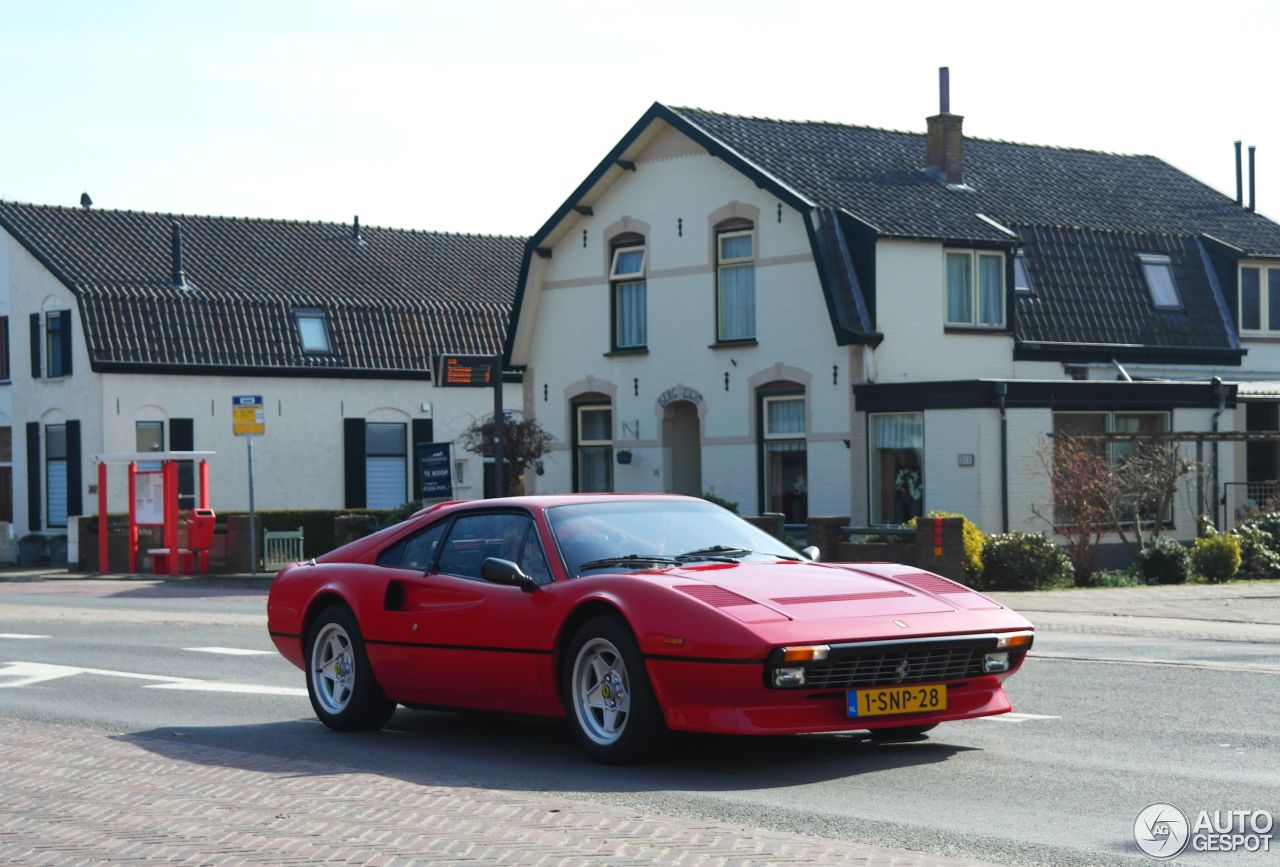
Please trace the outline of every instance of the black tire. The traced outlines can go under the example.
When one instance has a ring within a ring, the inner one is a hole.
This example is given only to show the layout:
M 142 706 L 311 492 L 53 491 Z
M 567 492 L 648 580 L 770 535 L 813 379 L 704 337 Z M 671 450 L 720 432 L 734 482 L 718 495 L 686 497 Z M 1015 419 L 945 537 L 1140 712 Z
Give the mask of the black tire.
M 885 743 L 904 741 L 911 741 L 923 739 L 926 733 L 935 728 L 938 723 L 924 725 L 912 726 L 904 726 L 872 730 L 870 734 L 873 741 Z
M 356 619 L 346 605 L 334 604 L 323 610 L 316 618 L 308 632 L 306 643 L 306 681 L 311 704 L 318 718 L 329 728 L 339 731 L 366 731 L 380 729 L 395 711 L 396 704 L 385 696 L 374 677 Z
M 579 744 L 592 759 L 606 764 L 629 764 L 655 759 L 670 749 L 671 736 L 648 677 L 644 662 L 632 632 L 618 616 L 603 615 L 586 622 L 573 634 L 561 663 L 561 689 L 571 731 Z

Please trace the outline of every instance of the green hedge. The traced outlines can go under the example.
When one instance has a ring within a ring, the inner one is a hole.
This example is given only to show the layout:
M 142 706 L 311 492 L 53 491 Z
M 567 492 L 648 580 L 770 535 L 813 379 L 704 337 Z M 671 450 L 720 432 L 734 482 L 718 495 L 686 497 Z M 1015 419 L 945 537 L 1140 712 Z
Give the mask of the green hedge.
M 1149 584 L 1185 584 L 1190 577 L 1192 569 L 1191 556 L 1187 548 L 1177 541 L 1161 536 L 1139 554 L 1135 562 L 1138 571 Z
M 304 557 L 312 557 L 320 555 L 337 547 L 334 532 L 334 518 L 343 515 L 368 515 L 370 532 L 389 524 L 393 510 L 349 509 L 281 509 L 277 510 L 260 510 L 256 512 L 260 532 L 265 530 L 274 532 L 304 530 Z M 231 515 L 248 515 L 248 511 L 220 511 L 216 514 L 221 522 Z
M 1071 585 L 1073 573 L 1072 564 L 1065 550 L 1042 534 L 1034 533 L 1011 532 L 1003 534 L 993 534 L 986 537 L 982 555 L 984 567 L 978 588 L 996 590 L 1037 590 Z

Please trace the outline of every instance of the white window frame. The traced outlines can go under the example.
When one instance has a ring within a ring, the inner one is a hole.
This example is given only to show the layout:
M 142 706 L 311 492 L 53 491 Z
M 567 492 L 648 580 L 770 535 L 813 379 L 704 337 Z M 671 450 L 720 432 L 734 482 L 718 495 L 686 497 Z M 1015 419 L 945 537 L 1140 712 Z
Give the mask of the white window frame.
M 801 440 L 807 438 L 807 408 L 805 404 L 806 396 L 801 394 L 767 396 L 762 398 L 763 425 L 762 423 L 763 436 L 764 440 Z M 771 404 L 776 402 L 799 402 L 802 406 L 802 418 L 804 426 L 800 432 L 783 432 L 775 433 L 770 430 L 770 417 L 769 408 Z
M 67 481 L 69 477 L 69 468 L 67 434 L 67 422 L 60 423 L 44 425 L 44 447 L 45 515 L 46 525 L 51 529 L 59 529 L 66 528 L 68 524 L 69 491 L 67 489 Z M 61 465 L 62 480 L 61 502 L 64 512 L 56 517 L 53 511 L 54 502 L 53 465 Z M 63 448 L 61 457 L 54 458 L 49 444 L 53 428 L 62 431 Z M 60 524 L 55 518 L 61 518 Z
M 1000 251 L 973 249 L 960 249 L 944 248 L 943 267 L 943 290 L 942 297 L 945 327 L 980 329 L 997 331 L 1006 329 L 1008 320 L 1006 270 L 1005 254 Z M 953 256 L 964 256 L 969 259 L 969 286 L 971 319 L 967 321 L 954 321 L 949 318 L 949 288 L 947 284 L 948 269 L 946 265 L 948 257 Z M 980 260 L 988 257 L 999 260 L 1000 288 L 999 294 L 1000 304 L 1000 320 L 996 323 L 980 323 L 980 304 L 981 300 L 980 275 Z
M 754 267 L 756 256 L 755 231 L 754 226 L 717 231 L 716 238 L 717 273 L 716 286 L 716 341 L 721 342 L 749 341 L 757 338 L 754 317 L 751 325 L 750 334 L 736 337 L 726 337 L 721 332 L 721 313 L 724 302 L 723 295 L 723 273 L 726 268 L 740 268 L 746 266 Z M 724 252 L 724 241 L 743 237 L 750 239 L 750 254 L 744 257 L 725 257 Z M 754 279 L 752 291 L 754 297 Z
M 1147 416 L 1164 418 L 1165 424 L 1162 432 L 1173 431 L 1173 419 L 1171 411 L 1163 410 L 1074 410 L 1058 411 L 1054 410 L 1051 415 L 1051 430 L 1057 430 L 1053 420 L 1060 416 L 1104 416 L 1104 433 L 1116 433 L 1116 416 Z M 1119 459 L 1116 453 L 1116 446 L 1133 445 L 1130 443 L 1107 440 L 1105 444 L 1106 448 L 1106 462 L 1108 467 L 1114 466 Z M 1176 511 L 1176 500 L 1171 504 L 1169 514 L 1162 519 L 1164 523 L 1172 525 Z M 1060 526 L 1055 513 L 1054 524 Z
M 1143 276 L 1145 282 L 1154 307 L 1163 310 L 1177 310 L 1185 308 L 1172 269 L 1172 261 L 1169 255 L 1140 253 L 1138 257 Z M 1175 299 L 1171 302 L 1162 302 L 1157 295 L 1157 288 L 1148 270 L 1149 267 L 1156 268 L 1164 268 L 1168 276 L 1170 288 Z
M 468 474 L 469 461 L 465 459 L 454 459 L 454 486 L 458 488 L 469 488 L 471 485 Z
M 316 309 L 294 309 L 295 326 L 298 332 L 300 344 L 304 353 L 313 354 L 322 354 L 332 352 L 332 343 L 330 337 L 326 312 Z M 319 323 L 323 340 L 323 346 L 308 345 L 307 335 L 303 327 L 303 320 L 315 321 Z
M 575 409 L 577 414 L 577 446 L 613 446 L 612 429 L 612 404 L 608 403 L 579 404 Z M 593 411 L 606 411 L 610 414 L 609 424 L 610 428 L 610 435 L 608 439 L 590 440 L 583 438 L 582 433 L 584 429 L 583 422 L 584 413 Z
M 923 410 L 868 413 L 866 442 L 868 477 L 867 491 L 869 523 L 874 526 L 890 526 L 893 522 L 885 519 L 883 515 L 875 516 L 880 508 L 877 495 L 882 493 L 877 482 L 872 480 L 871 475 L 876 472 L 875 467 L 877 451 L 888 447 L 876 445 L 874 419 L 878 417 L 912 416 L 919 418 L 922 438 L 919 448 L 919 467 L 921 492 L 920 501 L 921 515 L 928 515 L 927 499 L 928 495 L 925 439 L 925 414 Z
M 633 282 L 644 281 L 647 262 L 647 244 L 634 244 L 618 247 L 613 250 L 609 277 L 610 281 Z M 622 272 L 618 270 L 622 254 L 636 252 L 641 252 L 640 266 L 637 270 L 629 272 Z
M 159 429 L 159 448 L 151 451 L 164 451 L 166 430 L 165 432 L 166 423 L 162 420 L 146 419 L 135 420 L 135 447 L 138 452 L 143 452 L 140 441 L 142 430 L 147 429 Z M 163 462 L 159 461 L 140 461 L 137 465 L 138 472 L 158 472 L 162 470 Z
M 1274 265 L 1262 262 L 1240 262 L 1237 272 L 1237 289 L 1236 320 L 1239 333 L 1243 336 L 1251 335 L 1260 336 L 1280 336 L 1280 329 L 1272 329 L 1268 327 L 1270 314 L 1269 293 L 1268 287 L 1271 272 L 1280 272 L 1280 265 Z M 1259 328 L 1245 328 L 1243 314 L 1243 274 L 1246 269 L 1257 270 L 1259 275 L 1259 300 L 1258 304 L 1259 316 Z
M 573 490 L 579 490 L 581 481 L 580 475 L 582 471 L 580 448 L 608 448 L 606 472 L 608 479 L 608 490 L 612 492 L 616 483 L 614 478 L 612 464 L 615 458 L 613 431 L 612 427 L 614 410 L 612 402 L 596 402 L 575 405 L 575 424 L 573 450 Z M 583 439 L 584 426 L 583 414 L 591 411 L 604 411 L 609 413 L 608 439 Z

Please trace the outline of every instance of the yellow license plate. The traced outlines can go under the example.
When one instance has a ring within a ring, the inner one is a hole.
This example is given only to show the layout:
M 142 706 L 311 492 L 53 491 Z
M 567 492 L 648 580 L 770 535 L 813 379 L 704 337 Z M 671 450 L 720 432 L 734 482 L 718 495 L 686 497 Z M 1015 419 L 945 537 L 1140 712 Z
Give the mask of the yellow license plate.
M 861 717 L 946 710 L 947 704 L 946 685 L 917 686 L 858 690 L 847 691 L 847 712 L 849 717 Z

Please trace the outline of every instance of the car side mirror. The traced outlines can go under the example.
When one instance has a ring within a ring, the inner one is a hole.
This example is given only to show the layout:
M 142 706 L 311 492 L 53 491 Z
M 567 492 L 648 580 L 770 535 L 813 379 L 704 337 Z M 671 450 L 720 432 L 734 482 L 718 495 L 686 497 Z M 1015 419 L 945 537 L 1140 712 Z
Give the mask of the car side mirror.
M 489 557 L 484 560 L 481 565 L 481 575 L 484 580 L 492 583 L 518 587 L 525 592 L 532 592 L 538 589 L 539 585 L 533 578 L 524 573 L 516 563 L 501 558 Z
M 814 562 L 819 562 L 820 556 L 820 549 L 815 546 L 808 546 L 802 549 L 801 548 L 801 553 Z

